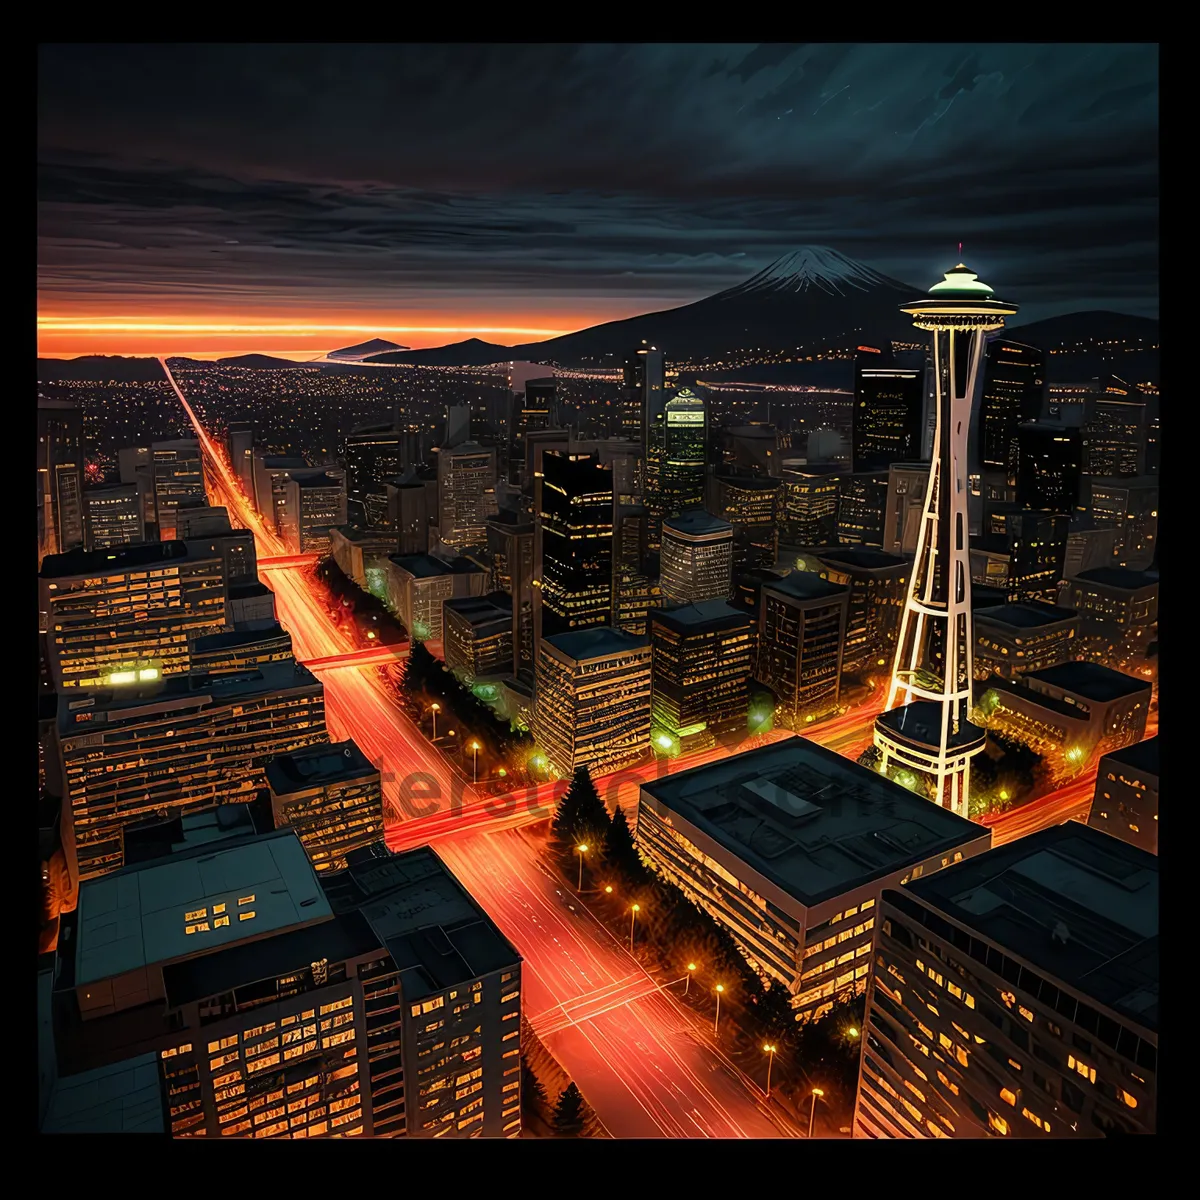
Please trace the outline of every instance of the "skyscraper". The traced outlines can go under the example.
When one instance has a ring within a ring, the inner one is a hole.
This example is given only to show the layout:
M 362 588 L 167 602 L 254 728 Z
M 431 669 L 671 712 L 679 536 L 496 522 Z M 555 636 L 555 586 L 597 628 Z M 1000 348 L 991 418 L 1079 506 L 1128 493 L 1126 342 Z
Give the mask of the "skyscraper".
M 885 470 L 894 462 L 920 458 L 924 391 L 924 371 L 918 368 L 901 367 L 872 355 L 867 362 L 861 356 L 856 363 L 852 426 L 852 468 L 853 472 Z
M 664 353 L 656 348 L 644 346 L 629 353 L 624 360 L 621 417 L 620 427 L 623 435 L 644 444 L 648 423 L 648 417 L 661 412 L 665 386 L 665 368 Z
M 511 606 L 514 671 L 532 670 L 535 662 L 533 627 L 534 522 L 508 512 L 502 512 L 488 521 L 488 551 L 492 569 L 492 587 L 507 594 Z
M 442 446 L 437 454 L 440 538 L 443 543 L 460 551 L 486 546 L 486 522 L 497 510 L 495 493 L 496 475 L 496 451 L 472 442 L 463 442 L 452 447 Z
M 835 544 L 837 540 L 838 505 L 840 488 L 839 468 L 831 464 L 807 464 L 785 460 L 780 495 L 780 542 L 790 546 L 811 546 Z
M 929 489 L 903 616 L 885 712 L 875 722 L 875 745 L 882 753 L 881 770 L 895 764 L 921 772 L 932 779 L 937 802 L 964 817 L 968 815 L 968 760 L 984 748 L 986 732 L 969 721 L 973 679 L 970 576 L 967 512 L 967 453 L 971 407 L 981 371 L 986 332 L 1000 328 L 1017 307 L 994 298 L 993 290 L 961 263 L 923 297 L 902 307 L 917 327 L 931 332 L 938 397 L 938 415 Z
M 980 464 L 985 471 L 1001 472 L 1014 483 L 1017 471 L 1017 435 L 1020 424 L 1040 420 L 1045 388 L 1045 357 L 1042 351 L 1019 342 L 998 338 L 988 343 L 984 371 L 978 435 Z
M 77 405 L 71 401 L 38 397 L 38 523 L 39 557 L 66 552 L 83 546 L 85 539 L 83 480 L 82 418 Z
M 113 483 L 89 488 L 84 491 L 88 550 L 96 550 L 143 541 L 145 537 L 142 497 L 136 484 Z
M 247 498 L 253 500 L 254 492 L 254 454 L 253 450 L 254 428 L 252 422 L 230 422 L 227 432 L 227 446 L 231 467 L 235 476 L 239 481 Z
M 1018 467 L 1015 497 L 1017 503 L 1026 507 L 1069 513 L 1073 511 L 1079 499 L 1082 457 L 1081 435 L 1078 429 L 1054 422 L 1023 423 L 1018 429 Z
M 651 548 L 658 548 L 662 519 L 704 505 L 707 443 L 707 406 L 705 400 L 689 387 L 678 392 L 648 419 L 645 464 L 645 502 L 650 518 Z
M 922 524 L 930 471 L 930 463 L 895 463 L 889 468 L 888 491 L 885 510 L 884 533 L 882 549 L 886 552 L 903 556 L 911 560 L 915 554 Z
M 1138 476 L 1145 473 L 1148 436 L 1146 400 L 1135 387 L 1119 377 L 1112 376 L 1099 382 L 1103 390 L 1086 399 L 1082 435 L 1082 474 L 1092 476 Z
M 402 455 L 403 433 L 390 424 L 361 426 L 345 438 L 347 521 L 361 527 L 378 526 L 387 518 L 387 497 L 385 481 L 400 474 L 403 470 Z
M 837 541 L 843 545 L 858 545 L 882 549 L 888 497 L 889 471 L 885 469 L 842 474 L 838 480 Z
M 153 481 L 159 536 L 162 541 L 169 541 L 176 537 L 175 513 L 180 500 L 186 498 L 206 498 L 203 469 L 199 444 L 196 439 L 184 438 L 152 444 Z
M 523 393 L 513 395 L 513 410 L 509 434 L 509 462 L 519 470 L 524 468 L 526 460 L 526 441 L 528 434 L 553 428 L 555 420 L 556 386 L 553 376 L 542 378 L 530 379 L 525 382 Z M 509 479 L 515 478 L 510 471 Z
M 715 600 L 728 600 L 732 593 L 733 544 L 734 528 L 730 523 L 712 516 L 702 509 L 697 508 L 664 520 L 662 527 L 661 576 L 663 598 L 669 603 L 684 604 Z
M 542 458 L 541 501 L 541 563 L 534 566 L 541 593 L 541 637 L 612 623 L 613 490 L 611 468 L 602 466 L 596 455 L 548 451 Z
M 347 524 L 347 504 L 346 483 L 340 472 L 306 472 L 289 478 L 287 486 L 287 509 L 290 517 L 285 530 L 285 541 L 291 551 L 298 554 L 327 554 L 331 547 L 331 529 Z

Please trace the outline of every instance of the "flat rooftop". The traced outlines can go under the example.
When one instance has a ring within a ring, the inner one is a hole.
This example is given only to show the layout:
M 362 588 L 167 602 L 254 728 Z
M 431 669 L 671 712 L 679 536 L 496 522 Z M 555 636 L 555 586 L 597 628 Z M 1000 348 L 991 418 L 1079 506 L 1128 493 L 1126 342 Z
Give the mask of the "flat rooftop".
M 845 586 L 833 583 L 810 571 L 793 571 L 778 581 L 763 582 L 763 590 L 769 590 L 802 600 L 825 599 L 848 594 L 848 590 Z
M 1106 702 L 1143 691 L 1150 692 L 1152 687 L 1149 681 L 1130 676 L 1095 663 L 1085 662 L 1069 662 L 1026 674 L 1027 681 L 1036 681 L 1100 702 Z
M 1158 737 L 1156 736 L 1121 749 L 1113 751 L 1104 756 L 1107 759 L 1152 776 L 1156 779 L 1159 777 L 1159 756 Z
M 229 594 L 231 599 L 246 599 L 254 596 L 273 595 L 272 590 L 258 580 L 243 582 L 231 583 L 229 587 Z
M 367 529 L 354 525 L 343 525 L 330 528 L 331 534 L 335 533 L 352 543 L 359 544 L 398 544 L 398 531 L 390 530 Z
M 308 464 L 302 457 L 293 456 L 267 455 L 262 458 L 263 467 L 270 470 L 308 468 Z
M 610 627 L 596 627 L 589 629 L 564 633 L 543 639 L 543 641 L 568 657 L 577 661 L 612 656 L 648 647 L 649 643 L 645 636 L 638 636 Z
M 884 570 L 905 568 L 911 565 L 911 559 L 887 553 L 881 550 L 862 546 L 836 546 L 817 548 L 813 551 L 814 555 L 822 560 L 852 568 L 871 570 Z
M 42 563 L 39 578 L 54 579 L 72 576 L 100 574 L 143 569 L 166 562 L 175 563 L 189 559 L 189 549 L 182 540 L 160 542 L 146 542 L 95 550 L 75 549 L 62 554 L 47 555 Z
M 39 1131 L 46 1134 L 145 1133 L 162 1135 L 166 1132 L 163 1091 L 158 1068 L 158 1054 L 151 1052 L 124 1061 L 56 1080 L 50 1094 L 48 1107 Z
M 663 521 L 663 529 L 689 537 L 708 536 L 728 534 L 732 537 L 733 529 L 732 524 L 710 514 L 704 510 L 697 508 L 667 519 Z
M 251 938 L 258 939 L 294 926 L 330 918 L 332 911 L 297 835 L 291 830 L 281 830 L 250 841 L 195 846 L 184 853 L 131 866 L 108 876 L 83 882 L 80 887 L 75 955 L 75 987 L 126 973 L 214 951 Z M 187 926 L 207 922 L 210 929 L 187 934 Z M 231 917 L 228 925 L 213 925 L 222 915 Z M 188 920 L 189 912 L 205 914 Z
M 714 599 L 650 611 L 650 616 L 654 622 L 659 622 L 682 632 L 695 632 L 701 629 L 722 629 L 740 626 L 751 627 L 754 618 L 744 609 L 735 608 L 723 600 Z
M 268 785 L 274 794 L 283 795 L 329 784 L 378 775 L 379 771 L 366 757 L 352 739 L 342 742 L 310 747 L 300 751 L 275 757 L 268 762 L 265 769 Z
M 1160 579 L 1157 572 L 1131 570 L 1127 568 L 1106 566 L 1095 568 L 1079 573 L 1073 581 L 1093 582 L 1104 586 L 1133 591 L 1157 585 Z
M 973 610 L 975 619 L 1015 629 L 1031 629 L 1052 625 L 1071 620 L 1077 616 L 1076 610 L 1034 601 L 1007 603 Z
M 403 977 L 402 988 L 406 1003 L 520 962 L 520 956 L 432 849 L 425 847 L 396 855 L 378 844 L 351 852 L 346 869 L 324 883 L 333 909 L 340 916 L 358 911 L 393 957 Z
M 285 641 L 291 646 L 291 635 L 277 622 L 260 628 L 250 629 L 235 628 L 205 635 L 192 640 L 192 655 L 207 653 L 229 648 L 273 641 Z
M 444 612 L 449 611 L 464 619 L 473 627 L 482 627 L 499 622 L 507 622 L 511 625 L 512 617 L 511 602 L 505 604 L 500 602 L 495 593 L 487 596 L 469 597 L 460 597 L 444 601 Z
M 343 476 L 339 474 L 322 473 L 316 474 L 294 475 L 291 480 L 298 488 L 320 490 L 343 489 L 345 481 Z
M 1159 982 L 1158 941 L 1159 910 L 1157 857 L 1079 822 L 1068 822 L 1030 835 L 908 885 L 906 890 L 928 905 L 1030 963 L 1040 971 L 1153 1031 L 1157 1031 Z
M 643 785 L 642 791 L 693 824 L 750 867 L 809 907 L 938 854 L 989 837 L 988 831 L 861 766 L 802 737 L 795 737 Z
M 390 556 L 389 561 L 406 571 L 415 578 L 432 578 L 452 574 L 461 574 L 481 571 L 480 567 L 467 558 L 459 557 L 448 560 L 441 559 L 428 554 Z
M 773 492 L 779 489 L 782 482 L 779 478 L 756 476 L 746 476 L 726 474 L 719 474 L 714 477 L 723 485 L 751 491 Z

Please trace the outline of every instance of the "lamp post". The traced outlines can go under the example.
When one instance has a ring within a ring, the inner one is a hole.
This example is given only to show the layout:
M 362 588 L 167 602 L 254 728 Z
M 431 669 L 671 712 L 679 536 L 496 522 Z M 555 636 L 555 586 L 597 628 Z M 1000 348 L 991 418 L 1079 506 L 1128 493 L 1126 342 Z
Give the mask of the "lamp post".
M 630 935 L 630 952 L 633 953 L 634 943 L 634 936 L 636 915 L 640 910 L 640 905 L 636 904 L 632 905 L 630 912 L 631 916 Z
M 777 1047 L 773 1044 L 765 1044 L 763 1050 L 769 1054 L 766 1090 L 766 1095 L 769 1100 L 771 1089 L 771 1072 L 773 1064 L 773 1060 Z
M 585 843 L 581 843 L 576 848 L 579 858 L 579 870 L 577 888 L 577 892 L 581 892 L 582 886 L 583 857 L 590 847 Z
M 478 780 L 477 765 L 477 758 L 480 745 L 477 741 L 472 741 L 471 746 L 473 753 L 473 783 L 477 784 Z
M 688 974 L 685 981 L 685 996 L 687 995 L 690 987 L 690 980 L 697 967 L 695 963 L 689 962 L 687 965 Z
M 721 994 L 723 994 L 724 988 L 722 984 L 717 984 L 715 990 L 717 998 L 716 1005 L 716 1013 L 714 1023 L 714 1037 L 718 1034 Z
M 812 1101 L 810 1113 L 810 1122 L 807 1136 L 811 1139 L 813 1132 L 813 1128 L 815 1116 L 815 1107 L 818 1097 L 821 1097 L 825 1094 L 821 1088 L 815 1087 L 812 1090 Z
M 431 709 L 433 724 L 433 741 L 436 742 L 437 738 L 436 726 L 437 714 L 440 710 L 440 705 L 436 702 L 431 705 Z

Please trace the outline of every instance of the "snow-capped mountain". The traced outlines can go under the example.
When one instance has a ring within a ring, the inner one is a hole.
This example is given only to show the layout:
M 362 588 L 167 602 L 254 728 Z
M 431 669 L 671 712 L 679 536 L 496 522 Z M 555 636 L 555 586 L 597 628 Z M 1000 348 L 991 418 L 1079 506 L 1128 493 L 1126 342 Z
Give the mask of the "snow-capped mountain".
M 782 256 L 750 279 L 720 294 L 728 296 L 767 292 L 802 292 L 812 289 L 838 296 L 880 288 L 911 290 L 905 285 L 831 248 L 822 246 L 807 246 Z

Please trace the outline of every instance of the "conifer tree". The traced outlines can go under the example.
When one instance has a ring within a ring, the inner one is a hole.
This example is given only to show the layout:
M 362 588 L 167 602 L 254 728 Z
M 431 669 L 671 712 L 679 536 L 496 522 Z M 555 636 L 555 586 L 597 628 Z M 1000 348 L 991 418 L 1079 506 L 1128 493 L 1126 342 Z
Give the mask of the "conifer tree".
M 554 1126 L 559 1133 L 576 1133 L 582 1128 L 583 1098 L 576 1085 L 571 1081 L 559 1096 L 554 1113 Z

